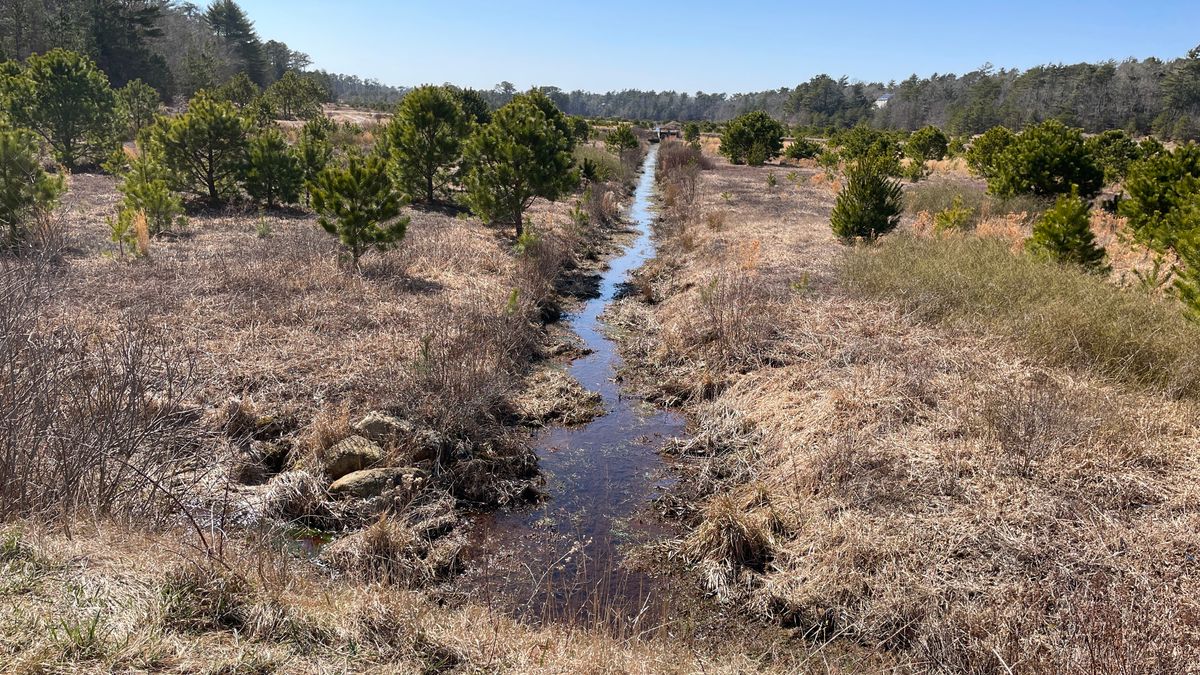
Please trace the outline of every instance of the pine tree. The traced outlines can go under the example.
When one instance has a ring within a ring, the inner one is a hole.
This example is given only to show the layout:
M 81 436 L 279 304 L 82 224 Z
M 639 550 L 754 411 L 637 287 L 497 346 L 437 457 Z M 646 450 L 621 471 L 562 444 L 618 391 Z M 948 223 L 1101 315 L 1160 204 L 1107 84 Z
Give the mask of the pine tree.
M 16 125 L 33 130 L 49 144 L 57 161 L 72 170 L 83 164 L 97 164 L 105 160 L 118 144 L 119 126 L 116 97 L 104 73 L 97 69 L 93 62 L 77 53 L 56 49 L 44 55 L 33 55 L 27 60 L 24 75 L 26 82 L 23 94 L 9 98 L 9 115 Z
M 888 172 L 888 158 L 870 156 L 848 166 L 846 186 L 839 192 L 831 217 L 831 225 L 834 232 L 844 243 L 851 243 L 857 240 L 872 241 L 894 229 L 898 225 L 902 208 L 902 188 L 900 183 L 890 178 Z
M 904 147 L 905 154 L 911 159 L 920 162 L 944 160 L 948 149 L 949 141 L 946 135 L 938 127 L 928 126 L 914 132 L 908 139 Z
M 1015 140 L 1015 133 L 1004 127 L 998 126 L 989 129 L 972 142 L 966 154 L 966 161 L 969 168 L 975 174 L 987 179 L 995 173 L 997 159 Z
M 1127 217 L 1129 226 L 1138 241 L 1160 252 L 1178 251 L 1179 245 L 1188 238 L 1193 230 L 1200 230 L 1200 220 L 1193 220 L 1190 206 L 1200 195 L 1200 145 L 1186 144 L 1171 151 L 1153 152 L 1154 148 L 1145 148 L 1153 154 L 1132 164 L 1123 183 L 1129 196 L 1119 206 L 1121 214 Z
M 728 158 L 732 164 L 745 164 L 758 165 L 776 157 L 780 154 L 786 129 L 766 112 L 754 111 L 740 116 L 728 123 L 721 139 L 720 153 Z
M 481 125 L 490 123 L 492 115 L 492 110 L 487 100 L 479 90 L 450 87 L 453 92 L 458 96 L 460 105 L 467 116 L 474 124 Z
M 204 13 L 204 19 L 213 31 L 233 52 L 240 62 L 241 70 L 247 74 L 252 81 L 260 87 L 266 86 L 266 59 L 263 46 L 254 28 L 253 22 L 234 0 L 215 0 Z
M 11 247 L 20 244 L 27 232 L 28 219 L 40 210 L 50 210 L 64 190 L 62 177 L 51 176 L 42 168 L 34 138 L 25 131 L 0 129 L 0 225 L 5 231 L 5 245 Z
M 329 164 L 333 156 L 333 150 L 328 138 L 328 128 L 331 124 L 326 116 L 321 116 L 309 122 L 302 128 L 299 142 L 296 149 L 302 172 L 306 205 L 310 200 L 310 194 L 307 187 Z
M 149 127 L 155 120 L 159 114 L 162 104 L 160 96 L 156 90 L 139 79 L 135 79 L 116 91 L 119 109 L 121 113 L 125 124 L 128 137 L 135 139 L 142 129 Z
M 1103 172 L 1086 146 L 1081 130 L 1068 127 L 1055 119 L 1024 129 L 996 158 L 988 180 L 989 190 L 1000 196 L 1031 194 L 1038 196 L 1053 196 L 1067 194 L 1075 190 L 1085 197 L 1094 196 L 1103 186 Z
M 398 187 L 412 200 L 433 203 L 446 189 L 461 158 L 463 144 L 471 129 L 471 123 L 461 106 L 459 97 L 445 87 L 423 86 L 410 91 L 401 102 L 385 133 L 392 175 Z
M 320 114 L 324 92 L 320 84 L 313 78 L 301 75 L 294 71 L 288 71 L 283 77 L 269 87 L 265 94 L 283 119 L 310 119 Z
M 237 109 L 242 110 L 253 103 L 262 94 L 259 86 L 253 82 L 245 72 L 239 72 L 211 93 L 214 99 L 232 103 Z
M 1184 305 L 1186 316 L 1195 322 L 1200 322 L 1200 233 L 1193 235 L 1179 247 L 1179 266 L 1174 284 L 1176 295 Z M 1200 197 L 1192 201 L 1190 208 L 1194 213 L 1195 217 L 1200 218 Z
M 245 166 L 247 150 L 247 125 L 230 103 L 216 101 L 201 92 L 189 102 L 189 110 L 160 128 L 155 140 L 162 150 L 163 160 L 174 188 L 207 199 L 210 205 L 219 205 L 223 200 L 236 191 L 237 181 Z
M 512 101 L 496 112 L 491 123 L 478 129 L 466 145 L 464 160 L 468 168 L 465 178 L 468 202 L 472 209 L 486 221 L 514 225 L 518 238 L 523 234 L 524 214 L 536 197 L 555 200 L 579 183 L 573 171 L 572 142 L 568 134 L 555 120 L 563 115 L 549 117 L 544 113 L 545 104 L 554 105 L 544 95 L 534 92 L 514 96 Z
M 386 250 L 397 244 L 405 235 L 410 218 L 399 218 L 402 201 L 387 174 L 385 159 L 375 155 L 364 157 L 355 153 L 350 156 L 346 168 L 330 166 L 322 171 L 310 187 L 313 209 L 317 212 L 319 224 L 329 233 L 338 237 L 344 247 L 349 250 L 354 268 L 358 269 L 360 256 L 370 249 Z
M 629 124 L 619 124 L 616 129 L 609 133 L 605 140 L 605 147 L 611 152 L 619 157 L 623 157 L 629 152 L 635 150 L 639 147 L 640 143 Z
M 1053 207 L 1038 220 L 1033 229 L 1033 235 L 1026 243 L 1026 248 L 1030 253 L 1048 260 L 1077 265 L 1090 272 L 1104 274 L 1110 270 L 1105 263 L 1105 249 L 1097 245 L 1090 227 L 1090 208 L 1088 202 L 1080 197 L 1076 189 L 1071 194 L 1060 196 Z
M 250 144 L 244 186 L 250 196 L 264 203 L 268 209 L 273 209 L 279 204 L 292 204 L 298 202 L 304 174 L 301 162 L 289 147 L 287 142 L 280 130 L 271 128 L 257 135 Z
M 182 221 L 183 207 L 180 198 L 170 190 L 167 172 L 155 156 L 151 149 L 143 147 L 138 156 L 130 161 L 128 167 L 123 174 L 118 188 L 123 195 L 122 210 L 130 214 L 141 213 L 145 215 L 149 235 L 154 236 L 171 230 Z

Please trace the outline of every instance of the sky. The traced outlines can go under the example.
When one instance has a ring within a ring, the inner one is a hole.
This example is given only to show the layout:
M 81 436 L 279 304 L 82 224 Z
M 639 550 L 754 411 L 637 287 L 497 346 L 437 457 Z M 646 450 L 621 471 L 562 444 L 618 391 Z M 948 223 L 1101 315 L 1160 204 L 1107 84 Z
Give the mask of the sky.
M 976 0 L 883 3 L 830 0 L 821 3 L 766 0 L 750 2 L 608 0 L 604 2 L 444 0 L 440 2 L 371 0 L 240 0 L 264 40 L 277 39 L 313 57 L 314 67 L 406 86 L 434 82 L 486 89 L 507 80 L 521 89 L 536 85 L 595 91 L 641 89 L 735 93 L 790 87 L 821 73 L 863 81 L 900 81 L 912 74 L 965 73 L 989 62 L 997 67 L 1026 69 L 1039 64 L 1150 57 L 1177 58 L 1200 43 L 1200 0 L 1043 1 L 980 2 Z

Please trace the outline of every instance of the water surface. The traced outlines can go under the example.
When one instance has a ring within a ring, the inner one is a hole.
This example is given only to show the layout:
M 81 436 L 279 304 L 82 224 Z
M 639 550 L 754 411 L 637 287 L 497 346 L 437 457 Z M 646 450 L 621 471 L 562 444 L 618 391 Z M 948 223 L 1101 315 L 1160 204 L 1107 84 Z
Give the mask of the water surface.
M 654 256 L 652 202 L 658 146 L 650 146 L 628 216 L 637 237 L 602 275 L 598 296 L 568 318 L 569 326 L 593 352 L 571 363 L 567 371 L 585 387 L 602 395 L 605 413 L 587 425 L 571 429 L 556 427 L 541 431 L 534 441 L 549 498 L 539 505 L 501 511 L 480 517 L 467 558 L 469 570 L 463 581 L 475 601 L 533 620 L 559 620 L 644 625 L 660 620 L 665 608 L 664 586 L 649 574 L 632 571 L 622 565 L 623 551 L 631 545 L 666 533 L 650 511 L 650 501 L 669 481 L 658 451 L 665 440 L 684 433 L 684 417 L 646 405 L 635 397 L 624 397 L 615 377 L 621 362 L 615 343 L 605 335 L 601 316 L 631 272 Z

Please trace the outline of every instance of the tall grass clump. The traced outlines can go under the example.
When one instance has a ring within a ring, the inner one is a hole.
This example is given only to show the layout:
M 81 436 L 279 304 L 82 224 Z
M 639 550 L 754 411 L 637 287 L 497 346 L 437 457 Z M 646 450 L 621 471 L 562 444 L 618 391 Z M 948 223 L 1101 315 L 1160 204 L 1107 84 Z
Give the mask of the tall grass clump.
M 856 295 L 896 302 L 904 312 L 924 321 L 977 326 L 1011 336 L 1023 347 L 1049 364 L 1087 369 L 1112 378 L 1176 396 L 1200 397 L 1200 356 L 1193 347 L 1200 341 L 1200 329 L 1187 321 L 1176 305 L 1114 286 L 1081 269 L 1014 254 L 1001 242 L 978 238 L 923 239 L 899 235 L 872 249 L 851 249 L 847 254 L 841 272 L 844 284 Z

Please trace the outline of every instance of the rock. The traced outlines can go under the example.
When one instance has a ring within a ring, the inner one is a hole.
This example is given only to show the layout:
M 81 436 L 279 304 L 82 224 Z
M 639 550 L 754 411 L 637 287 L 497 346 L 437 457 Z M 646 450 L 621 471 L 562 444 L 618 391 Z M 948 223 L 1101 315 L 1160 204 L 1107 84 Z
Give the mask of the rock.
M 338 497 L 353 497 L 363 499 L 379 496 L 389 489 L 395 487 L 401 487 L 410 492 L 417 488 L 423 480 L 423 475 L 419 470 L 412 468 L 380 468 L 356 471 L 340 478 L 329 487 L 329 494 Z
M 424 429 L 416 434 L 412 448 L 413 458 L 419 462 L 431 461 L 436 459 L 442 451 L 451 445 L 450 441 L 442 434 L 430 429 Z
M 332 480 L 337 480 L 348 474 L 365 469 L 381 461 L 383 456 L 382 450 L 377 444 L 358 435 L 349 437 L 330 448 L 325 461 L 324 470 L 327 477 Z
M 354 431 L 361 436 L 376 443 L 387 443 L 413 434 L 415 429 L 412 423 L 406 420 L 383 412 L 376 411 L 369 413 L 353 427 Z

